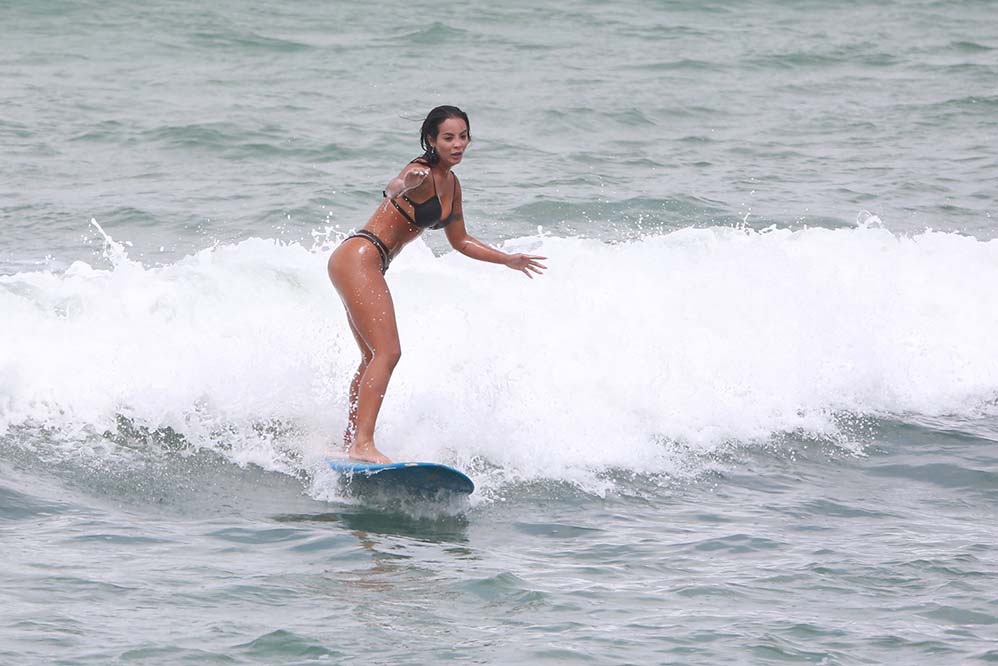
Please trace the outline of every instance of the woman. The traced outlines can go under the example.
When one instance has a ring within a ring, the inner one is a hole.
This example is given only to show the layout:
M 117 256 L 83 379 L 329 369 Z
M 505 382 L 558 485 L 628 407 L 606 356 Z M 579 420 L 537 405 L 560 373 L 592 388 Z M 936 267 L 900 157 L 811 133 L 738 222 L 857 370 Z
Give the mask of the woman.
M 463 217 L 461 185 L 451 169 L 460 163 L 471 139 L 469 117 L 455 106 L 439 106 L 430 111 L 422 125 L 420 139 L 424 154 L 407 165 L 384 189 L 385 199 L 363 228 L 346 239 L 331 255 L 328 264 L 328 273 L 345 306 L 351 330 L 361 351 L 362 360 L 350 387 L 350 408 L 344 443 L 350 458 L 380 463 L 391 461 L 375 447 L 374 434 L 376 420 L 392 373 L 401 353 L 393 302 L 384 275 L 393 257 L 426 229 L 443 229 L 451 247 L 473 259 L 506 265 L 531 277 L 547 267 L 538 262 L 546 257 L 521 254 L 507 254 L 488 246 L 467 234 Z

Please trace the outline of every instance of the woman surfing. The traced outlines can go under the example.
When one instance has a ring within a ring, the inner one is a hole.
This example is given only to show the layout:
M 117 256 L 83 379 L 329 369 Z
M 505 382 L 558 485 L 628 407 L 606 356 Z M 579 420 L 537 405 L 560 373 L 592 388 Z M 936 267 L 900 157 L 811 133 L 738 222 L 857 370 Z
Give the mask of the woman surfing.
M 473 259 L 505 265 L 532 278 L 534 273 L 541 274 L 546 267 L 540 263 L 545 257 L 523 254 L 508 254 L 488 246 L 467 233 L 463 216 L 461 186 L 452 168 L 461 162 L 471 139 L 469 118 L 463 111 L 453 106 L 438 106 L 430 111 L 421 126 L 420 141 L 424 154 L 410 162 L 384 189 L 385 201 L 379 206 L 363 228 L 345 239 L 332 253 L 328 262 L 328 274 L 343 302 L 351 330 L 361 352 L 361 362 L 350 386 L 348 424 L 343 438 L 349 458 L 374 463 L 392 462 L 375 446 L 374 435 L 376 421 L 393 371 L 402 356 L 393 302 L 385 277 L 391 261 L 406 245 L 428 229 L 443 229 L 449 243 L 457 251 Z

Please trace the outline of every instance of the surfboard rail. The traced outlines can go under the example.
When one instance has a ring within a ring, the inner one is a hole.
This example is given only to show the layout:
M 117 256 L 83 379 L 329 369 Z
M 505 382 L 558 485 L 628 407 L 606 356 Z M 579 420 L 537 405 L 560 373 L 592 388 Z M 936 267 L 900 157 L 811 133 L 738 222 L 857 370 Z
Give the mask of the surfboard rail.
M 474 482 L 461 471 L 439 463 L 421 462 L 370 463 L 348 459 L 326 458 L 326 462 L 331 469 L 344 476 L 348 483 L 360 484 L 365 487 L 374 486 L 383 489 L 400 489 L 422 493 L 443 491 L 469 495 L 474 492 Z

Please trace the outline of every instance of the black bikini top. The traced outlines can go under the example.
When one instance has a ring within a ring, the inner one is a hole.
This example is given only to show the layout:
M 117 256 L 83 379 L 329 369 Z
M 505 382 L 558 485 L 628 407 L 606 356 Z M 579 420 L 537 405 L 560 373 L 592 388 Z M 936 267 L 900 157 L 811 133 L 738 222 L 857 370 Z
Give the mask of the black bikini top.
M 400 206 L 394 197 L 389 199 L 392 205 L 414 226 L 424 229 L 440 229 L 448 225 L 452 221 L 456 190 L 457 180 L 454 176 L 454 190 L 452 194 L 452 210 L 446 219 L 441 219 L 442 213 L 442 206 L 436 188 L 435 180 L 431 172 L 430 177 L 433 182 L 434 194 L 430 199 L 420 203 L 414 202 L 404 193 L 399 196 L 413 207 L 413 216 Z M 426 164 L 417 158 L 412 163 Z M 384 191 L 383 195 L 388 196 Z

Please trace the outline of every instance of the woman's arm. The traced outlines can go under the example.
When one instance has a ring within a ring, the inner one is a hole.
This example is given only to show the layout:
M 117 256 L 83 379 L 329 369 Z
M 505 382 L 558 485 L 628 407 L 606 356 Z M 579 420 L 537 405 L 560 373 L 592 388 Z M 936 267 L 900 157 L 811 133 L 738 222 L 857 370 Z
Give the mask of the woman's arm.
M 509 254 L 488 246 L 467 233 L 463 216 L 463 211 L 460 182 L 457 182 L 455 192 L 451 220 L 445 228 L 446 237 L 453 248 L 464 255 L 476 260 L 500 264 L 522 272 L 528 277 L 533 278 L 532 272 L 540 275 L 546 267 L 538 262 L 546 257 L 522 254 Z
M 417 189 L 426 182 L 430 172 L 429 167 L 423 164 L 415 163 L 409 163 L 400 173 L 388 183 L 384 189 L 384 193 L 387 198 L 394 198 L 399 196 L 404 193 Z

